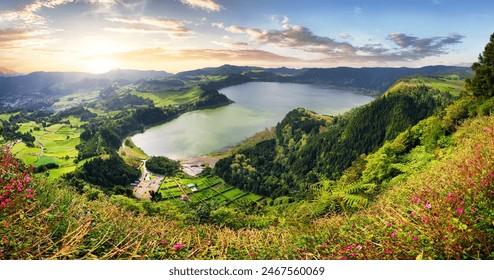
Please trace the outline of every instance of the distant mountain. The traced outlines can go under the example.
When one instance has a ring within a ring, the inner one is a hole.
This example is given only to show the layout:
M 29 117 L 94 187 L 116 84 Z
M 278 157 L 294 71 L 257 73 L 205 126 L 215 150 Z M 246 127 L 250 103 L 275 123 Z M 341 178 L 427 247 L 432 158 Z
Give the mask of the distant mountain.
M 14 76 L 0 77 L 0 96 L 11 95 L 31 95 L 48 94 L 53 95 L 70 93 L 83 89 L 87 90 L 104 88 L 115 82 L 122 84 L 129 84 L 145 78 L 165 78 L 173 75 L 164 71 L 152 71 L 126 70 L 118 69 L 102 74 L 94 74 L 79 72 L 34 72 L 27 75 L 19 76 Z
M 0 67 L 0 74 L 1 76 L 8 75 L 14 75 L 19 74 L 14 71 L 6 68 Z
M 428 66 L 420 68 L 351 68 L 347 67 L 329 68 L 322 69 L 316 68 L 302 69 L 299 73 L 287 78 L 293 82 L 303 83 L 322 84 L 345 88 L 353 88 L 381 93 L 391 86 L 400 78 L 415 75 L 433 76 L 431 77 L 455 74 L 463 78 L 473 75 L 472 70 L 467 67 L 445 66 Z
M 98 78 L 106 79 L 115 81 L 118 80 L 126 80 L 134 82 L 140 80 L 148 78 L 168 78 L 174 75 L 165 71 L 158 71 L 150 70 L 146 71 L 138 70 L 116 69 L 109 72 L 102 74 L 98 75 Z
M 241 66 L 236 66 L 227 64 L 219 67 L 211 67 L 194 70 L 177 73 L 174 77 L 181 79 L 187 79 L 194 78 L 198 76 L 224 76 L 244 74 L 245 72 L 257 70 L 267 70 L 261 67 Z

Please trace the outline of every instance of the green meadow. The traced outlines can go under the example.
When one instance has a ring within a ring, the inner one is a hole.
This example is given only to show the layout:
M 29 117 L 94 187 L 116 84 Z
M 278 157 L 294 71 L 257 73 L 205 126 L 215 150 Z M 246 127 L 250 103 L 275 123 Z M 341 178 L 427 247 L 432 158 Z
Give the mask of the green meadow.
M 78 164 L 82 164 L 83 162 L 77 164 L 73 162 L 77 157 L 79 151 L 75 148 L 80 142 L 80 135 L 82 131 L 80 125 L 84 123 L 79 118 L 71 117 L 64 119 L 64 123 L 51 124 L 45 127 L 34 122 L 29 122 L 20 124 L 18 131 L 23 133 L 28 132 L 32 134 L 36 139 L 35 143 L 35 147 L 27 147 L 25 143 L 21 142 L 14 145 L 11 151 L 28 164 L 34 165 L 36 167 L 52 163 L 58 164 L 59 168 L 48 170 L 49 178 L 57 178 L 67 173 L 74 171 Z
M 164 107 L 169 105 L 182 104 L 195 101 L 199 99 L 199 97 L 201 90 L 199 86 L 188 87 L 188 88 L 184 90 L 174 91 L 169 91 L 147 92 L 142 92 L 135 90 L 131 93 L 140 97 L 147 98 L 151 99 L 157 107 Z

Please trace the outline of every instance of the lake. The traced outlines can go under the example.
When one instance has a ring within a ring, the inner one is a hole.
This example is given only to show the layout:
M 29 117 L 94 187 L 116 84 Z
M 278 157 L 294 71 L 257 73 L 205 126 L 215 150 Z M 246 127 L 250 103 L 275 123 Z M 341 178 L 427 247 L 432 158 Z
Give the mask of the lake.
M 177 160 L 211 153 L 237 143 L 261 130 L 274 126 L 283 119 L 288 112 L 299 107 L 307 108 L 320 114 L 335 115 L 342 113 L 350 109 L 370 102 L 374 99 L 368 96 L 360 95 L 348 90 L 340 90 L 304 84 L 265 82 L 252 82 L 218 90 L 236 103 L 218 108 L 189 112 L 169 122 L 149 129 L 132 137 L 133 142 L 149 155 L 161 155 Z

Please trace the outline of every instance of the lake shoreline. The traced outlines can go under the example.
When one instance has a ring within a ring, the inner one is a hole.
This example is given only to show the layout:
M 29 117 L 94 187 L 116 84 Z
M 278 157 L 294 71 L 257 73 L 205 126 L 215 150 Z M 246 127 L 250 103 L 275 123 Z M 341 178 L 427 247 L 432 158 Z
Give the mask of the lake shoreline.
M 131 137 L 135 144 L 149 155 L 161 155 L 177 160 L 187 160 L 191 158 L 201 157 L 226 151 L 249 137 L 266 128 L 274 126 L 285 117 L 288 112 L 298 107 L 303 107 L 323 115 L 337 115 L 358 106 L 371 102 L 374 98 L 352 90 L 336 89 L 328 85 L 316 84 L 265 82 L 250 82 L 221 89 L 220 92 L 235 102 L 212 108 L 203 108 L 182 113 L 166 123 L 150 127 L 142 133 L 136 134 Z

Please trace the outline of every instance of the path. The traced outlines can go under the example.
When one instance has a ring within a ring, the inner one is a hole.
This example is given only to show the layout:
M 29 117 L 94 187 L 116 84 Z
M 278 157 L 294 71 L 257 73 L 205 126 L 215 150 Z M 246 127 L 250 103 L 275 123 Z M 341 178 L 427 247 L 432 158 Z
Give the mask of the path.
M 37 140 L 36 139 L 36 143 L 40 146 L 40 150 L 41 149 L 39 154 L 38 156 L 38 160 L 43 156 L 44 152 L 44 145 L 40 142 Z
M 164 176 L 156 175 L 151 179 L 151 176 L 145 166 L 145 160 L 143 160 L 143 164 L 142 165 L 143 171 L 138 185 L 134 187 L 133 192 L 136 197 L 140 199 L 149 199 L 151 198 L 150 191 L 152 191 L 156 192 L 159 188 L 162 182 L 165 178 Z
M 182 197 L 182 199 L 186 199 L 189 200 L 189 198 L 186 192 L 180 183 L 174 178 L 173 181 L 174 179 L 174 181 L 180 189 L 183 194 Z
M 182 168 L 185 173 L 190 176 L 196 176 L 202 172 L 203 171 L 206 164 L 213 169 L 218 159 L 219 161 L 220 157 L 210 156 L 199 156 L 197 157 L 193 157 L 185 159 L 180 161 Z

